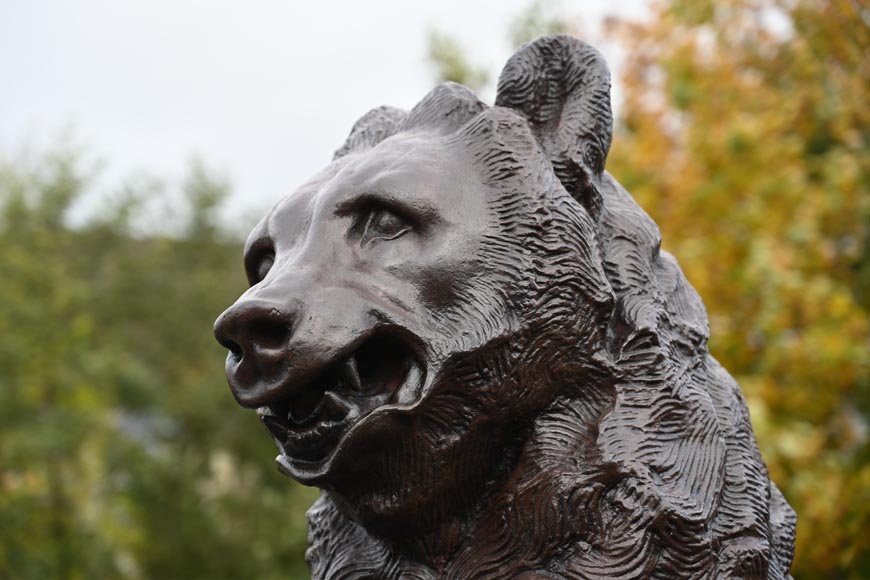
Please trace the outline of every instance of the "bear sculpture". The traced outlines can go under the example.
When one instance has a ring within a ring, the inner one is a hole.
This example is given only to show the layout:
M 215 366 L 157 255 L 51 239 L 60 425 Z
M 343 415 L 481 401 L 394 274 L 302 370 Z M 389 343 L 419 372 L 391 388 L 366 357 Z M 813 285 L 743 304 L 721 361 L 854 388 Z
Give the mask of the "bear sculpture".
M 759 454 L 739 386 L 707 351 L 708 325 L 703 304 L 671 256 L 660 249 L 659 229 L 604 168 L 611 140 L 610 75 L 600 54 L 580 40 L 560 35 L 541 38 L 517 50 L 500 76 L 495 106 L 488 106 L 461 84 L 441 83 L 409 112 L 383 106 L 361 117 L 330 165 L 276 205 L 248 237 L 244 261 L 251 288 L 215 322 L 215 336 L 229 351 L 226 376 L 237 402 L 257 412 L 278 446 L 277 468 L 298 481 L 323 491 L 310 511 L 308 562 L 314 579 L 514 579 L 669 578 L 788 579 L 797 518 L 773 483 Z

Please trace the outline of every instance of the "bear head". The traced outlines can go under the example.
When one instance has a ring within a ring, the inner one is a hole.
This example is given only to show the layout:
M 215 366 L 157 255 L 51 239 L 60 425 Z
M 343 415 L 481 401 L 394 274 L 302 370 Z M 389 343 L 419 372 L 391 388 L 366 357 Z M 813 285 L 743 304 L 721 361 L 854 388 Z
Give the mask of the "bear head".
M 770 483 L 756 448 L 738 387 L 707 352 L 707 324 L 703 306 L 669 254 L 661 251 L 658 229 L 604 168 L 611 137 L 609 71 L 597 51 L 569 36 L 551 36 L 526 45 L 511 58 L 500 77 L 496 105 L 490 108 L 461 84 L 440 84 L 409 112 L 383 107 L 361 117 L 331 164 L 274 207 L 248 237 L 244 262 L 251 288 L 215 322 L 216 337 L 229 351 L 226 376 L 239 404 L 256 409 L 278 446 L 278 469 L 303 484 L 319 486 L 325 493 L 311 513 L 312 545 L 308 555 L 315 577 L 336 578 L 370 568 L 374 578 L 416 569 L 421 577 L 484 577 L 482 569 L 559 578 L 557 570 L 626 566 L 640 577 L 660 569 L 682 578 L 730 570 L 764 570 L 758 578 L 783 577 L 791 559 L 793 516 Z

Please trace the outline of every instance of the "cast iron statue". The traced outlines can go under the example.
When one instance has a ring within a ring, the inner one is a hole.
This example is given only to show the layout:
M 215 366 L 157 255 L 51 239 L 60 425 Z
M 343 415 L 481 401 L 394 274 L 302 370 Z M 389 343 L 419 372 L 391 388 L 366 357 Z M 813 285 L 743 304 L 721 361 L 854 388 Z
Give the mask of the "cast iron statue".
M 330 164 L 274 207 L 248 237 L 244 262 L 251 288 L 216 321 L 215 336 L 230 351 L 225 365 L 231 390 L 241 406 L 256 409 L 278 446 L 278 469 L 303 484 L 321 488 L 323 494 L 310 510 L 308 564 L 315 579 L 503 579 L 672 578 L 787 579 L 793 552 L 796 516 L 770 479 L 758 450 L 738 385 L 707 351 L 708 327 L 704 306 L 671 255 L 661 251 L 659 229 L 605 169 L 612 129 L 609 70 L 598 51 L 568 36 L 549 36 L 525 45 L 509 60 L 500 77 L 495 106 L 489 107 L 461 84 L 441 83 L 410 111 L 379 107 L 360 118 Z

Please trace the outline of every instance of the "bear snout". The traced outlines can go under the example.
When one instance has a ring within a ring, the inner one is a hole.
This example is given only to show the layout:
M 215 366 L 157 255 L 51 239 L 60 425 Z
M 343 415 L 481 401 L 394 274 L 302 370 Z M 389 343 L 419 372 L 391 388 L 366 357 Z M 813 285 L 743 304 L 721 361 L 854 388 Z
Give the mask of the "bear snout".
M 215 322 L 214 331 L 215 337 L 219 343 L 230 351 L 226 363 L 227 377 L 234 395 L 241 404 L 247 405 L 248 400 L 254 397 L 259 398 L 258 387 L 264 380 L 269 381 L 284 374 L 287 361 L 287 350 L 293 327 L 293 314 L 271 302 L 260 300 L 242 300 L 226 310 Z

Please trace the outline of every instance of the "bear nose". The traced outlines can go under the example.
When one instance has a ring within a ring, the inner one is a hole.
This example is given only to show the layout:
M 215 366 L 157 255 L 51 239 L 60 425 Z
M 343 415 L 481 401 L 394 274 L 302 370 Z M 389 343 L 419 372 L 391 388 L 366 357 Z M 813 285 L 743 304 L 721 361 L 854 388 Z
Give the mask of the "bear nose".
M 247 301 L 236 305 L 226 311 L 216 320 L 214 330 L 216 339 L 234 355 L 243 358 L 247 356 L 256 356 L 257 353 L 270 351 L 285 345 L 290 333 L 292 320 L 290 315 L 273 304 L 260 301 Z
M 233 305 L 215 321 L 214 333 L 218 342 L 230 351 L 226 364 L 227 376 L 233 391 L 237 398 L 245 391 L 250 390 L 259 382 L 280 375 L 287 362 L 287 347 L 293 327 L 293 316 L 286 310 L 271 302 L 260 300 L 246 300 Z

